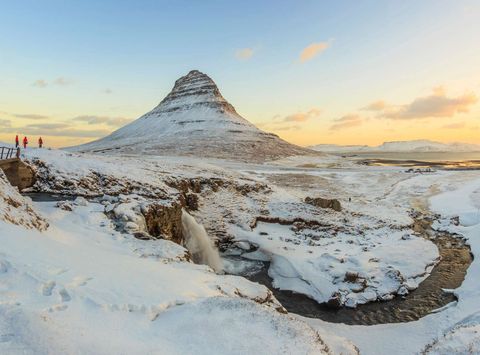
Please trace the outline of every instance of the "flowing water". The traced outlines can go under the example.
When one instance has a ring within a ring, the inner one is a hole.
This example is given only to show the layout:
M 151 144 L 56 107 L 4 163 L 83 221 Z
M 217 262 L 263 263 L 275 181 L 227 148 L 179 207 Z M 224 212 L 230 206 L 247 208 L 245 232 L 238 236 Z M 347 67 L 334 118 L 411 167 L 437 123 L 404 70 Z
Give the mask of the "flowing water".
M 195 263 L 208 265 L 217 272 L 223 271 L 223 265 L 217 249 L 213 244 L 207 233 L 202 225 L 196 222 L 196 221 L 191 215 L 184 211 L 182 211 L 182 224 L 186 247 L 190 252 Z
M 429 239 L 437 245 L 441 258 L 440 262 L 434 267 L 430 275 L 421 283 L 417 289 L 402 297 L 398 296 L 389 301 L 380 301 L 368 303 L 354 308 L 345 308 L 333 309 L 324 304 L 319 304 L 314 300 L 304 295 L 290 291 L 284 291 L 276 289 L 272 286 L 272 280 L 268 274 L 269 262 L 255 262 L 251 268 L 247 268 L 239 273 L 250 280 L 264 285 L 270 289 L 279 301 L 289 312 L 312 318 L 318 318 L 330 322 L 354 325 L 368 325 L 405 322 L 417 320 L 450 304 L 457 301 L 456 296 L 451 292 L 444 291 L 457 288 L 462 284 L 468 268 L 473 259 L 470 249 L 463 239 L 458 236 L 443 232 L 437 232 L 431 237 L 430 222 L 418 221 L 417 227 L 420 234 Z M 235 262 L 241 264 L 241 256 L 227 256 L 230 263 Z M 243 262 L 247 264 L 253 262 L 244 258 Z M 260 268 L 257 263 L 263 264 Z

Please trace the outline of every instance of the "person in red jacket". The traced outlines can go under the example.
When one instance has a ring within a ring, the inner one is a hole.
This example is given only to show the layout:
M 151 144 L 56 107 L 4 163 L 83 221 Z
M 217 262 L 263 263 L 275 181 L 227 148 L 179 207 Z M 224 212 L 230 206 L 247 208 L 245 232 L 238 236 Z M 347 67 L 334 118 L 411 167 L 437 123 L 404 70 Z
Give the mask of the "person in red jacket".
M 41 137 L 40 137 L 38 141 L 39 148 L 42 148 L 43 146 L 43 141 Z
M 28 138 L 25 136 L 23 140 L 23 144 L 25 150 L 26 149 L 28 144 Z
M 18 148 L 19 146 L 19 139 L 18 135 L 16 135 L 15 140 L 15 147 Z

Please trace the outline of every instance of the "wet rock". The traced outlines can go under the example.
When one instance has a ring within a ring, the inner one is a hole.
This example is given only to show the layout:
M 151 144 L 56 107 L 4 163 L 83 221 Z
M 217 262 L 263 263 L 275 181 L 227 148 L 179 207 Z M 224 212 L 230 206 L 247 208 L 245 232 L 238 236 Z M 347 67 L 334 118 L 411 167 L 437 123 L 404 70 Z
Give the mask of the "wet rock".
M 182 206 L 178 203 L 172 203 L 171 205 L 151 204 L 145 207 L 142 212 L 145 218 L 148 233 L 153 237 L 170 240 L 178 244 L 183 245 L 183 235 L 181 218 L 182 214 Z
M 142 231 L 138 231 L 138 232 L 133 233 L 133 236 L 138 239 L 143 240 L 149 240 L 154 239 L 147 233 Z
M 347 271 L 345 274 L 344 281 L 347 282 L 353 283 L 357 282 L 358 278 L 359 278 L 359 274 L 357 272 Z
M 305 199 L 305 203 L 307 203 L 317 207 L 323 208 L 327 208 L 332 209 L 338 212 L 340 212 L 342 209 L 340 202 L 336 199 L 332 199 L 316 198 L 306 197 Z
M 342 295 L 338 292 L 335 292 L 331 297 L 326 303 L 326 305 L 330 308 L 332 308 L 337 309 L 342 307 L 343 303 L 342 299 Z

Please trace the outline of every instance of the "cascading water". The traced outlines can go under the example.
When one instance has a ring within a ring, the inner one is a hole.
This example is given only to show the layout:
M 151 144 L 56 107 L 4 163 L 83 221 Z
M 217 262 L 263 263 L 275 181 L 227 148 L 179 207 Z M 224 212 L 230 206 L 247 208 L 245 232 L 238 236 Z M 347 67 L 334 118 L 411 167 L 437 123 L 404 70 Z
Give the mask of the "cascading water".
M 217 272 L 223 271 L 223 265 L 217 249 L 216 249 L 203 226 L 197 222 L 191 215 L 184 211 L 182 211 L 182 225 L 185 242 L 187 248 L 192 255 L 193 258 L 196 263 L 208 265 Z

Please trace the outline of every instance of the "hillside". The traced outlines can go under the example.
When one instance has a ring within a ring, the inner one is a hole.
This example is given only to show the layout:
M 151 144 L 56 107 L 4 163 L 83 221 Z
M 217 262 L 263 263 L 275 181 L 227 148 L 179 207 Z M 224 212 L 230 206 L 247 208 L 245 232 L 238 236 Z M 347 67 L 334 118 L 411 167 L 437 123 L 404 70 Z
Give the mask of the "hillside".
M 99 140 L 69 149 L 75 151 L 88 151 L 98 153 L 114 153 L 160 155 L 182 155 L 260 161 L 301 154 L 312 154 L 310 150 L 293 145 L 281 139 L 275 134 L 264 132 L 239 115 L 231 104 L 224 99 L 214 81 L 206 75 L 198 71 L 194 70 L 176 81 L 172 91 L 152 110 L 126 126 Z

